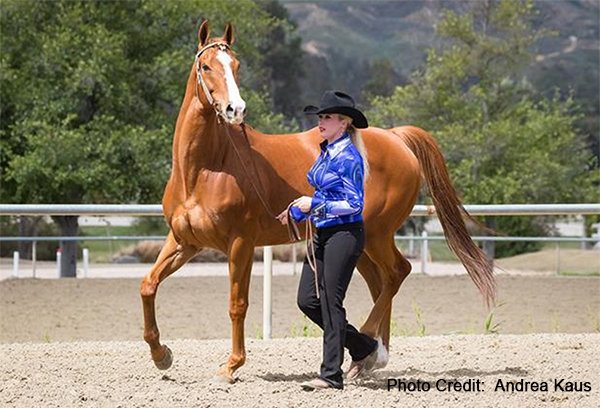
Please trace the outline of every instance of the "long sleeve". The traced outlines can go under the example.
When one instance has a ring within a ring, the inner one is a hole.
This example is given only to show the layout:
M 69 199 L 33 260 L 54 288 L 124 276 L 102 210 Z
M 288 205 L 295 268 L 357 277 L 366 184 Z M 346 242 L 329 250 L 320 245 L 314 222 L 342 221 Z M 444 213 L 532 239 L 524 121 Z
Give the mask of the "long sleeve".
M 313 214 L 317 214 L 319 210 L 325 205 L 318 206 L 315 204 L 323 201 L 323 199 L 318 197 L 320 196 L 316 191 L 312 198 L 311 203 L 311 207 L 308 213 L 302 212 L 298 207 L 292 206 L 290 213 L 293 219 L 297 222 L 301 222 L 305 220 L 309 215 Z
M 362 215 L 364 199 L 363 179 L 364 175 L 363 158 L 353 145 L 349 136 L 346 136 L 330 145 L 324 142 L 320 144 L 322 152 L 307 174 L 307 180 L 315 189 L 310 205 L 310 209 L 305 214 L 298 207 L 292 207 L 290 215 L 296 222 L 300 222 L 310 217 L 317 227 L 336 225 L 348 222 L 362 221 Z
M 305 220 L 308 216 L 308 214 L 301 211 L 298 207 L 293 206 L 290 210 L 290 214 L 295 221 L 297 222 L 301 222 Z
M 360 214 L 362 212 L 364 203 L 363 180 L 363 169 L 362 162 L 358 160 L 345 160 L 338 170 L 338 174 L 342 181 L 344 193 L 340 199 L 326 199 L 316 195 L 313 198 L 311 205 L 311 213 L 323 218 L 325 214 L 337 215 L 335 216 Z

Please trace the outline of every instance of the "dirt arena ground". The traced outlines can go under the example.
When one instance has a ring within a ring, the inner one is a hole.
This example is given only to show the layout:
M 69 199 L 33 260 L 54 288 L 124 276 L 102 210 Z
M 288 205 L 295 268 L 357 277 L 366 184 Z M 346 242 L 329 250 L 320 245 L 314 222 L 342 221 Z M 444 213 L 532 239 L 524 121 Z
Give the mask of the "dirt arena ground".
M 230 327 L 227 306 L 228 281 L 226 277 L 172 277 L 161 286 L 157 302 L 158 321 L 163 337 L 175 354 L 175 364 L 167 372 L 159 372 L 152 364 L 146 344 L 141 340 L 143 324 L 138 279 L 7 279 L 0 283 L 0 407 L 143 407 L 362 406 L 467 406 L 596 407 L 600 394 L 600 281 L 597 277 L 499 276 L 500 302 L 491 322 L 499 334 L 483 334 L 488 313 L 467 276 L 430 277 L 416 274 L 408 278 L 394 302 L 390 364 L 375 376 L 353 384 L 346 384 L 345 390 L 308 393 L 300 390 L 299 383 L 316 375 L 321 358 L 321 333 L 301 315 L 294 302 L 298 276 L 273 276 L 273 340 L 256 339 L 262 335 L 262 277 L 253 277 L 246 329 L 248 360 L 234 385 L 218 385 L 208 381 L 230 352 Z M 372 305 L 363 279 L 356 273 L 345 302 L 350 322 L 360 326 Z M 505 392 L 496 388 L 498 381 L 520 385 L 521 381 L 547 383 L 548 391 Z M 387 390 L 389 378 L 430 384 L 430 392 Z M 450 380 L 482 382 L 480 391 L 445 391 L 435 388 Z M 581 385 L 587 381 L 591 390 L 577 391 L 556 390 L 554 380 Z M 349 358 L 347 354 L 343 369 L 347 369 Z
M 238 381 L 232 385 L 210 383 L 211 376 L 228 355 L 230 345 L 228 340 L 177 340 L 168 342 L 175 355 L 174 366 L 164 373 L 153 368 L 144 343 L 138 342 L 29 343 L 0 345 L 1 367 L 0 406 L 17 408 L 54 407 L 333 407 L 597 407 L 599 398 L 598 362 L 600 358 L 600 334 L 536 334 L 532 335 L 465 335 L 414 337 L 397 337 L 392 339 L 390 364 L 374 376 L 352 384 L 346 384 L 344 390 L 302 391 L 298 383 L 316 376 L 319 363 L 320 338 L 297 338 L 266 340 L 248 339 L 248 363 L 238 371 Z M 429 391 L 406 391 L 388 387 L 394 379 L 430 385 Z M 472 385 L 469 391 L 447 390 L 450 380 Z M 527 391 L 508 391 L 509 384 L 516 384 L 529 382 Z M 590 391 L 566 391 L 569 382 L 581 387 L 589 387 Z M 531 382 L 545 383 L 548 390 L 531 391 Z M 506 391 L 497 387 L 500 381 Z M 557 380 L 562 389 L 555 389 Z M 479 380 L 479 390 L 474 388 Z
M 0 281 L 0 342 L 114 341 L 142 339 L 143 321 L 138 279 L 11 279 Z M 500 276 L 499 281 L 499 303 L 504 303 L 495 310 L 492 323 L 500 334 L 554 333 L 591 333 L 600 331 L 600 279 L 596 277 Z M 393 303 L 393 331 L 396 336 L 443 334 L 476 334 L 485 332 L 485 322 L 488 314 L 476 289 L 467 276 L 432 277 L 412 274 L 403 284 Z M 230 337 L 230 322 L 228 312 L 228 277 L 213 276 L 209 277 L 171 277 L 160 286 L 157 299 L 157 320 L 163 336 L 179 339 L 224 339 Z M 273 337 L 318 336 L 317 330 L 300 312 L 295 302 L 299 276 L 273 276 Z M 355 272 L 344 303 L 350 323 L 359 326 L 366 318 L 372 306 L 365 281 Z M 252 276 L 250 302 L 246 323 L 246 336 L 252 338 L 260 337 L 262 330 L 262 277 Z

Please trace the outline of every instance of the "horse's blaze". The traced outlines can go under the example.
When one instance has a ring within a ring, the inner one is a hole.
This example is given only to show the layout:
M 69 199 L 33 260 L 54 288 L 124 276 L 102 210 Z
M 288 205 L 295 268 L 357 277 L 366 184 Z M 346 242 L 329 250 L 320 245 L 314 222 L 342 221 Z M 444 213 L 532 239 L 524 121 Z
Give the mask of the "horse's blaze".
M 224 71 L 225 85 L 227 89 L 228 102 L 225 106 L 221 105 L 221 109 L 225 109 L 225 112 L 221 112 L 231 124 L 239 124 L 243 121 L 246 104 L 240 94 L 238 86 L 232 71 L 231 64 L 233 61 L 227 52 L 219 50 L 216 57 L 218 61 L 222 64 Z M 231 107 L 230 111 L 226 110 Z

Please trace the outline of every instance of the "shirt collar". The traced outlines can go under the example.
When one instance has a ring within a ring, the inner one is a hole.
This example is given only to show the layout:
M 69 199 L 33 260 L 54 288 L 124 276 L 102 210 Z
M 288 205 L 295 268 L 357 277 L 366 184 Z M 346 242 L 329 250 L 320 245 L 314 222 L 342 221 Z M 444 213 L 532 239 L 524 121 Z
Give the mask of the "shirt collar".
M 335 157 L 339 153 L 351 142 L 350 134 L 347 132 L 337 139 L 332 143 L 330 143 L 326 140 L 320 143 L 321 150 L 323 151 L 327 150 L 331 158 Z

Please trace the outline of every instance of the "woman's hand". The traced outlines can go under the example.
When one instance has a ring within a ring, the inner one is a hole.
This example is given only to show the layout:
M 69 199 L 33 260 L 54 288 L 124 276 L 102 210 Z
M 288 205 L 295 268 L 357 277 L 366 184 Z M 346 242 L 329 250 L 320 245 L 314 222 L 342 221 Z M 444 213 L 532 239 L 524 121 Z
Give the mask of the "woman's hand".
M 306 213 L 310 210 L 312 202 L 312 197 L 307 196 L 303 196 L 291 201 L 291 205 L 299 208 L 302 212 Z M 287 225 L 288 219 L 287 207 L 286 210 L 282 211 L 276 218 L 284 225 Z
M 298 208 L 304 213 L 306 213 L 310 211 L 312 201 L 312 197 L 306 196 L 302 196 L 293 201 L 293 205 Z
M 282 211 L 277 217 L 277 218 L 283 225 L 287 225 L 288 223 L 288 218 L 287 207 L 286 210 Z

